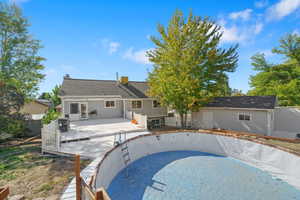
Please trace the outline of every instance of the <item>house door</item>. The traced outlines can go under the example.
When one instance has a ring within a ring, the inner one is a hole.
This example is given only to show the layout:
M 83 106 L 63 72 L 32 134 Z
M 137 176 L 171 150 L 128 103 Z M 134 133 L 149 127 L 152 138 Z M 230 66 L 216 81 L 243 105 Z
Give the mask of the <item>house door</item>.
M 81 103 L 80 106 L 80 117 L 84 119 L 87 118 L 88 118 L 87 109 L 87 104 L 85 103 Z
M 203 128 L 206 129 L 212 129 L 213 127 L 213 112 L 203 112 Z

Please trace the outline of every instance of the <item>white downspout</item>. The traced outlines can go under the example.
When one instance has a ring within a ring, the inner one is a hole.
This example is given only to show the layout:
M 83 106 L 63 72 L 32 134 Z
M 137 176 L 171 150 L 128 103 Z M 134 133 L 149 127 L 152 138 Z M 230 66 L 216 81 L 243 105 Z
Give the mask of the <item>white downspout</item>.
M 123 98 L 123 118 L 126 119 L 126 115 L 125 110 L 126 112 L 125 105 L 125 100 Z
M 270 136 L 271 136 L 272 132 L 272 128 L 271 123 L 272 119 L 271 115 L 271 111 L 267 111 L 267 130 L 268 128 L 267 133 L 268 131 L 267 135 Z

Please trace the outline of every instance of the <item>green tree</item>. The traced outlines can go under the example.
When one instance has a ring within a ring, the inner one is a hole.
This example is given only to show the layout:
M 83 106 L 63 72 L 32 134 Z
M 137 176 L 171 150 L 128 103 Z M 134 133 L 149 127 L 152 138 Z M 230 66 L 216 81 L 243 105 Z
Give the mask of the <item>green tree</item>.
M 23 117 L 19 112 L 20 108 L 23 106 L 25 101 L 24 96 L 20 91 L 15 85 L 16 80 L 12 79 L 9 80 L 4 82 L 5 81 L 0 81 L 0 141 L 2 133 L 16 136 L 20 136 L 25 133 L 24 132 L 25 126 L 24 122 Z
M 38 89 L 38 85 L 44 76 L 40 71 L 45 68 L 41 63 L 45 60 L 38 55 L 38 51 L 41 47 L 39 41 L 32 38 L 28 31 L 29 25 L 27 21 L 23 16 L 21 10 L 15 5 L 0 2 L 0 134 L 7 133 L 17 136 L 21 135 L 25 129 L 23 116 L 19 112 L 20 108 L 23 106 L 25 101 L 35 96 Z
M 231 96 L 244 96 L 247 95 L 243 93 L 242 90 L 236 89 L 231 89 L 230 97 Z
M 53 105 L 55 107 L 60 104 L 61 104 L 61 99 L 59 97 L 59 92 L 61 88 L 61 85 L 56 85 L 52 90 L 51 92 L 46 92 L 42 93 L 42 95 L 38 98 L 42 99 L 46 99 L 50 101 Z
M 284 61 L 282 63 L 274 64 L 268 62 L 263 54 L 257 54 L 252 57 L 252 64 L 255 70 L 259 72 L 255 75 L 250 77 L 250 84 L 252 88 L 249 92 L 249 95 L 277 95 L 279 102 L 281 106 L 300 106 L 300 36 L 293 34 L 289 34 L 280 40 L 280 44 L 279 47 L 273 49 L 272 52 L 280 55 L 284 57 Z
M 38 89 L 38 83 L 45 77 L 40 71 L 45 68 L 41 63 L 45 60 L 37 54 L 40 48 L 41 48 L 40 41 L 34 39 L 28 32 L 29 24 L 26 18 L 22 14 L 21 10 L 15 5 L 7 4 L 0 1 L 0 72 L 2 79 L 7 80 L 11 79 L 15 79 L 15 85 L 23 95 L 27 98 L 31 98 L 35 96 Z
M 56 119 L 59 118 L 60 114 L 60 112 L 56 111 L 55 107 L 60 104 L 61 104 L 61 99 L 59 97 L 59 92 L 61 88 L 61 85 L 56 85 L 52 90 L 50 93 L 43 93 L 42 96 L 46 98 L 43 99 L 47 99 L 50 100 L 53 106 L 53 108 L 49 109 L 49 110 L 43 118 L 42 120 L 43 124 L 49 124 L 51 121 Z
M 212 97 L 226 95 L 229 93 L 228 80 L 227 72 L 234 72 L 237 66 L 238 56 L 236 52 L 237 45 L 226 49 L 220 48 L 219 44 L 222 36 L 221 27 L 216 24 L 207 18 L 201 18 L 190 13 L 189 17 L 185 19 L 181 11 L 177 11 L 171 19 L 167 27 L 158 24 L 158 31 L 161 37 L 156 37 L 152 36 L 151 39 L 157 48 L 147 52 L 149 59 L 154 65 L 153 71 L 149 73 L 148 79 L 150 88 L 148 93 L 159 100 L 161 104 L 175 110 L 179 113 L 181 120 L 181 126 L 184 128 L 186 124 L 187 113 L 198 109 L 210 100 Z

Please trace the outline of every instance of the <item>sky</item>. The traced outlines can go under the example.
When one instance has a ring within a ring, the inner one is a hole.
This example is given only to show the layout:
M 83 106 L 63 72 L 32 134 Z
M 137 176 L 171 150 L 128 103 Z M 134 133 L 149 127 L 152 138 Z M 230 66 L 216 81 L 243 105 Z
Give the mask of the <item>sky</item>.
M 222 27 L 223 36 L 220 46 L 226 48 L 239 43 L 239 59 L 238 66 L 235 72 L 229 74 L 230 87 L 246 92 L 250 89 L 249 82 L 249 77 L 257 72 L 252 70 L 250 57 L 259 52 L 264 53 L 268 60 L 275 63 L 280 62 L 281 58 L 271 52 L 272 48 L 279 45 L 278 40 L 289 33 L 300 34 L 300 0 L 206 0 L 152 0 L 110 1 L 96 0 L 5 0 L 19 5 L 23 9 L 23 14 L 31 23 L 30 32 L 34 38 L 40 40 L 43 47 L 40 51 L 40 55 L 48 59 L 44 62 L 45 68 L 43 72 L 46 76 L 44 81 L 40 85 L 40 92 L 50 91 L 57 84 L 61 84 L 65 74 L 69 74 L 73 78 L 116 80 L 116 72 L 121 76 L 128 76 L 130 80 L 141 81 L 146 80 L 148 72 L 152 70 L 152 65 L 145 56 L 145 52 L 156 46 L 149 40 L 149 36 L 158 36 L 157 29 L 158 24 L 167 25 L 169 20 L 177 9 L 182 10 L 186 16 L 192 10 L 193 14 L 204 17 L 208 16 Z

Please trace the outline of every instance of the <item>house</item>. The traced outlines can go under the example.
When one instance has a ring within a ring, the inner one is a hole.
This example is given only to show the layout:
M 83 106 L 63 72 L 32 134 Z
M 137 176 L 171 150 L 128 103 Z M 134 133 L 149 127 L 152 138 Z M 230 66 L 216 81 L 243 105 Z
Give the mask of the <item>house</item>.
M 160 124 L 164 123 L 164 118 L 167 114 L 167 109 L 160 106 L 159 102 L 147 95 L 148 86 L 147 82 L 133 81 L 129 81 L 127 77 L 121 77 L 120 80 L 99 80 L 77 79 L 71 78 L 68 74 L 64 78 L 60 92 L 61 103 L 62 107 L 62 113 L 64 117 L 68 118 L 72 121 L 77 120 L 107 118 L 126 118 L 131 120 L 134 119 L 140 124 L 147 126 L 148 122 L 153 123 Z
M 36 99 L 27 103 L 21 108 L 20 113 L 21 113 L 27 116 L 27 118 L 33 119 L 34 120 L 38 120 L 42 119 L 42 118 L 49 109 L 51 107 L 51 103 L 49 100 L 41 99 Z
M 192 113 L 192 121 L 193 127 L 197 128 L 210 129 L 222 129 L 240 131 L 262 134 L 267 135 L 271 135 L 274 128 L 275 108 L 277 105 L 277 101 L 276 96 L 233 96 L 231 97 L 216 97 L 204 107 L 197 112 Z

